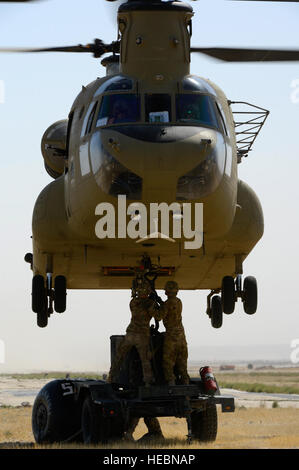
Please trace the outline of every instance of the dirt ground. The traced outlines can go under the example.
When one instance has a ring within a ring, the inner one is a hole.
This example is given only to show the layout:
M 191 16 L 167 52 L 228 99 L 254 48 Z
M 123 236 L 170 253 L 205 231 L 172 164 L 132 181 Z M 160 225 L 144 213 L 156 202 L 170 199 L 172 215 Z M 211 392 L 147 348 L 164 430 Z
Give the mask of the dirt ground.
M 219 423 L 217 441 L 204 446 L 194 441 L 190 446 L 186 442 L 187 427 L 185 419 L 165 418 L 160 418 L 161 424 L 165 439 L 153 446 L 147 445 L 146 448 L 173 448 L 185 449 L 200 448 L 227 449 L 261 449 L 276 448 L 299 449 L 299 409 L 283 408 L 268 409 L 264 408 L 236 408 L 235 413 L 218 413 L 218 419 Z M 0 408 L 0 447 L 5 448 L 19 446 L 32 447 L 34 441 L 31 429 L 31 414 L 32 408 L 30 406 L 17 408 Z M 118 441 L 101 447 L 110 448 L 139 448 L 141 444 Z M 134 434 L 135 440 L 139 438 L 147 431 L 142 419 Z M 79 445 L 59 445 L 50 447 L 79 447 Z

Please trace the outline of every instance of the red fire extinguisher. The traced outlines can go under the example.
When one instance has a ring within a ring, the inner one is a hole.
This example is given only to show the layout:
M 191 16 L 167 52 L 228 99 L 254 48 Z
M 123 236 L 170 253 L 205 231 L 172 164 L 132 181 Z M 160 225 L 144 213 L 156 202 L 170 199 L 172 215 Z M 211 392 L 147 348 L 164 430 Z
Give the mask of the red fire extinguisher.
M 217 390 L 218 389 L 215 377 L 214 376 L 212 370 L 210 366 L 205 366 L 200 369 L 200 374 L 202 381 L 204 385 L 204 389 L 207 394 L 214 394 Z

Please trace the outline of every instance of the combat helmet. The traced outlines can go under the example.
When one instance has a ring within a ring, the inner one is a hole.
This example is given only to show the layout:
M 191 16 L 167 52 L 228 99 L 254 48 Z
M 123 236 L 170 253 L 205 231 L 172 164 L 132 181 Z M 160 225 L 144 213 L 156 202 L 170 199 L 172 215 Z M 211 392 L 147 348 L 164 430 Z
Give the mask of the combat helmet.
M 164 288 L 166 293 L 177 293 L 179 289 L 178 285 L 176 281 L 167 281 Z

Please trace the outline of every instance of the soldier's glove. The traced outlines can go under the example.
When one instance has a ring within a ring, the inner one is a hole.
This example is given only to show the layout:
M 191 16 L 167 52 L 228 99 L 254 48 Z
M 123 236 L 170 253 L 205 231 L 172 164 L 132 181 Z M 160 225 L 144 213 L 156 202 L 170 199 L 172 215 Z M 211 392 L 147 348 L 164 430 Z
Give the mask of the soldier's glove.
M 158 295 L 156 291 L 152 291 L 149 296 L 150 299 L 153 300 L 160 305 L 164 302 L 163 301 Z

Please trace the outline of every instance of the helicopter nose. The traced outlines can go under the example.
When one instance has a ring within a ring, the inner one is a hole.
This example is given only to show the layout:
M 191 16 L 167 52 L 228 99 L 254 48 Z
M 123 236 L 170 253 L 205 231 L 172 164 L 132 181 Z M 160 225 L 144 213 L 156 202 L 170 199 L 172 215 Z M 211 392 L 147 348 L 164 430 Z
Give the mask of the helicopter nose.
M 125 167 L 129 169 L 142 178 L 143 200 L 154 201 L 158 200 L 169 201 L 174 201 L 176 197 L 177 183 L 179 178 L 190 171 L 204 161 L 217 145 L 218 132 L 213 129 L 189 126 L 121 126 L 114 128 L 102 130 L 102 143 L 106 150 Z
M 102 130 L 102 143 L 107 150 L 118 160 L 128 168 L 134 168 L 134 171 L 145 179 L 151 170 L 157 171 L 158 170 L 163 173 L 172 173 L 177 176 L 191 170 L 194 166 L 200 163 L 206 156 L 217 145 L 217 132 L 211 129 L 187 126 L 171 126 L 167 127 L 155 126 L 120 126 L 117 128 Z

